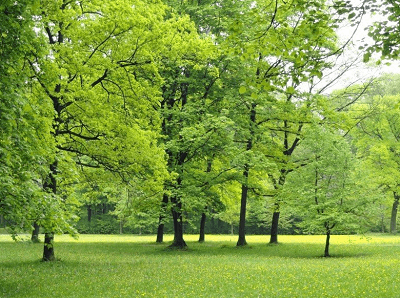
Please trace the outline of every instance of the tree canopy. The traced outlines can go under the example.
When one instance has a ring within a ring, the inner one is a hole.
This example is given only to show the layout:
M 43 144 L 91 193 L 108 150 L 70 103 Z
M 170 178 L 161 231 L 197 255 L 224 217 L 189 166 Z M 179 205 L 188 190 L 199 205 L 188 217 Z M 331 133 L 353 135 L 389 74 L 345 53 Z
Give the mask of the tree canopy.
M 141 231 L 152 231 L 158 226 L 157 242 L 162 242 L 165 224 L 169 224 L 175 235 L 172 246 L 183 248 L 185 227 L 195 226 L 200 221 L 200 241 L 204 241 L 205 219 L 224 221 L 239 228 L 238 246 L 246 245 L 246 223 L 255 221 L 265 232 L 270 229 L 271 243 L 277 243 L 281 211 L 286 224 L 294 232 L 326 232 L 328 248 L 330 232 L 357 232 L 361 223 L 365 228 L 380 206 L 388 206 L 387 193 L 394 195 L 392 219 L 399 203 L 398 176 L 398 91 L 394 88 L 395 76 L 325 94 L 326 88 L 318 90 L 317 86 L 338 64 L 344 49 L 351 41 L 341 44 L 336 29 L 346 21 L 356 26 L 366 11 L 386 13 L 388 19 L 374 23 L 369 32 L 375 43 L 363 46 L 365 63 L 375 51 L 385 58 L 398 59 L 398 5 L 392 1 L 383 1 L 381 6 L 366 0 L 354 7 L 349 1 L 301 0 L 277 1 L 163 1 L 159 0 L 75 1 L 6 1 L 1 3 L 0 47 L 0 213 L 14 235 L 40 225 L 45 235 L 44 260 L 54 260 L 53 234 L 66 232 L 76 234 L 75 223 L 85 207 L 87 221 L 91 223 L 93 210 L 102 204 L 101 213 L 119 221 L 119 232 L 125 227 Z M 396 223 L 392 220 L 392 232 L 396 231 Z M 342 74 L 349 68 L 344 64 Z

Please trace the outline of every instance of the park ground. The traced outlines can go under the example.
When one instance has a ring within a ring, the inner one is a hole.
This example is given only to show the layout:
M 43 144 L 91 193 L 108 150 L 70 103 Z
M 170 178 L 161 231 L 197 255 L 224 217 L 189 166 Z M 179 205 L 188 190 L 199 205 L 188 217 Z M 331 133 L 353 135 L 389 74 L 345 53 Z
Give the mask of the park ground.
M 40 262 L 43 244 L 33 244 L 23 238 L 18 242 L 13 242 L 9 235 L 0 235 L 0 297 L 39 298 L 54 297 L 60 298 L 69 297 L 270 297 L 400 297 L 400 236 L 376 234 L 372 235 L 333 235 L 331 239 L 331 258 L 322 258 L 323 253 L 325 237 L 316 235 L 280 236 L 278 245 L 268 245 L 268 236 L 247 236 L 248 247 L 236 248 L 237 236 L 219 235 L 206 235 L 206 242 L 198 244 L 196 235 L 187 235 L 185 239 L 188 245 L 188 250 L 176 250 L 167 248 L 173 237 L 167 234 L 165 244 L 155 244 L 155 236 L 117 235 L 80 235 L 78 241 L 66 235 L 56 236 L 55 250 L 58 261 L 52 262 Z

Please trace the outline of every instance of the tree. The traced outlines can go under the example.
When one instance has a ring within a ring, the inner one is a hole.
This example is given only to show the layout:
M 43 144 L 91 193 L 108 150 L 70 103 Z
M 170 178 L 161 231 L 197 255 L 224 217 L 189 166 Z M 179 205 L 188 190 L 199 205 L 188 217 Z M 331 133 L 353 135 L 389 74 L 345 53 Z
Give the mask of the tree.
M 288 176 L 288 182 L 283 193 L 291 199 L 289 205 L 303 219 L 299 225 L 305 232 L 314 233 L 323 232 L 326 236 L 324 256 L 329 257 L 330 238 L 332 231 L 345 232 L 352 232 L 361 230 L 367 217 L 368 210 L 373 199 L 362 180 L 363 171 L 355 159 L 346 140 L 341 136 L 320 125 L 309 130 L 302 144 L 301 152 L 296 156 L 310 160 L 307 164 Z
M 397 106 L 400 100 L 399 95 L 387 95 L 368 97 L 355 108 L 355 114 L 359 115 L 355 130 L 351 132 L 359 154 L 369 166 L 374 168 L 374 179 L 376 187 L 385 192 L 390 193 L 393 197 L 391 212 L 390 229 L 390 233 L 396 233 L 397 227 L 397 211 L 399 200 L 398 191 L 399 193 L 399 173 L 398 169 L 400 160 L 398 155 L 399 147 L 400 120 L 397 109 Z
M 390 0 L 373 1 L 369 0 L 365 0 L 365 7 L 369 9 L 374 13 L 381 16 L 385 16 L 384 20 L 381 18 L 368 28 L 368 35 L 373 38 L 374 44 L 370 45 L 365 45 L 366 51 L 364 55 L 364 62 L 368 62 L 374 53 L 380 54 L 381 60 L 386 59 L 398 59 L 400 52 L 398 45 L 400 42 L 400 33 L 399 35 L 400 24 L 399 20 L 400 16 L 400 6 L 398 2 Z
M 163 82 L 159 74 L 159 67 L 164 57 L 172 60 L 179 57 L 185 50 L 179 43 L 190 34 L 190 24 L 187 18 L 180 18 L 167 13 L 167 7 L 158 2 L 126 1 L 103 2 L 94 0 L 83 2 L 53 1 L 42 1 L 41 6 L 41 15 L 36 18 L 39 34 L 46 36 L 50 52 L 48 56 L 38 56 L 30 61 L 32 75 L 36 83 L 35 94 L 44 94 L 52 105 L 53 125 L 52 136 L 56 144 L 57 155 L 50 165 L 49 177 L 45 186 L 56 197 L 60 194 L 55 183 L 60 175 L 58 164 L 65 161 L 87 168 L 103 168 L 118 175 L 123 181 L 135 181 L 137 187 L 152 189 L 148 186 L 153 184 L 155 193 L 157 188 L 168 175 L 165 171 L 164 153 L 158 145 L 160 117 L 157 110 L 160 100 L 160 88 Z M 51 240 L 53 233 L 51 224 L 46 231 L 46 237 Z M 54 254 L 50 254 L 43 259 L 54 259 Z M 46 220 L 52 222 L 52 217 Z
M 41 182 L 41 177 L 45 172 L 45 165 L 54 153 L 52 149 L 52 141 L 48 136 L 51 129 L 51 122 L 46 119 L 46 106 L 41 102 L 42 98 L 33 96 L 30 91 L 29 73 L 25 64 L 27 58 L 32 57 L 32 52 L 41 52 L 46 50 L 40 39 L 34 36 L 32 16 L 35 12 L 34 1 L 3 1 L 0 7 L 0 12 L 2 19 L 0 26 L 0 55 L 1 59 L 0 68 L 0 152 L 0 214 L 7 221 L 7 225 L 11 230 L 13 235 L 21 231 L 30 230 L 37 210 L 40 206 L 42 193 L 40 186 Z
M 219 52 L 216 45 L 212 43 L 211 37 L 205 34 L 195 40 L 189 38 L 181 43 L 190 48 L 181 59 L 171 60 L 166 59 L 162 74 L 165 81 L 163 87 L 163 99 L 161 103 L 161 113 L 163 118 L 162 132 L 165 137 L 165 146 L 168 159 L 168 168 L 173 179 L 165 184 L 165 193 L 162 199 L 160 221 L 157 238 L 157 242 L 162 242 L 164 212 L 169 209 L 173 215 L 174 229 L 174 240 L 172 246 L 180 248 L 186 246 L 183 236 L 183 222 L 182 211 L 204 210 L 212 205 L 215 197 L 208 191 L 216 182 L 209 177 L 220 177 L 219 172 L 208 170 L 210 163 L 219 158 L 223 151 L 228 148 L 227 143 L 232 141 L 232 133 L 228 128 L 231 124 L 226 114 L 222 113 L 224 94 L 221 77 L 228 64 L 224 57 L 224 53 Z M 188 9 L 186 2 L 175 3 L 169 2 L 179 14 L 184 14 Z M 204 225 L 206 212 L 201 212 Z M 199 32 L 204 34 L 198 22 L 197 27 Z M 200 19 L 199 15 L 193 15 L 196 22 Z M 226 170 L 222 169 L 222 173 Z
M 239 17 L 232 26 L 234 31 L 231 40 L 236 54 L 242 53 L 242 60 L 252 67 L 253 74 L 248 74 L 239 90 L 242 95 L 241 102 L 247 102 L 248 112 L 240 112 L 249 116 L 248 139 L 240 142 L 247 142 L 247 151 L 252 152 L 258 151 L 271 163 L 277 163 L 278 170 L 277 175 L 270 170 L 275 167 L 270 165 L 265 171 L 269 176 L 277 191 L 283 184 L 287 173 L 291 171 L 290 156 L 300 140 L 299 136 L 304 125 L 312 114 L 311 109 L 311 103 L 303 99 L 311 97 L 295 90 L 305 82 L 311 82 L 322 75 L 322 70 L 333 66 L 324 59 L 341 51 L 336 45 L 336 37 L 333 29 L 338 20 L 330 17 L 328 8 L 323 1 L 310 3 L 297 2 L 283 3 L 278 1 L 274 4 L 258 2 L 248 13 L 249 19 Z M 248 187 L 243 183 L 241 220 L 238 245 L 245 245 L 244 235 L 245 209 Z M 277 242 L 277 228 L 279 216 L 279 202 L 276 202 L 273 218 L 271 242 Z M 244 181 L 248 180 L 249 170 L 244 163 Z M 276 139 L 278 132 L 282 132 L 282 143 Z M 268 18 L 265 24 L 265 12 L 268 12 Z M 288 43 L 282 42 L 282 35 Z M 245 30 L 250 27 L 252 31 Z M 273 132 L 268 135 L 266 131 Z

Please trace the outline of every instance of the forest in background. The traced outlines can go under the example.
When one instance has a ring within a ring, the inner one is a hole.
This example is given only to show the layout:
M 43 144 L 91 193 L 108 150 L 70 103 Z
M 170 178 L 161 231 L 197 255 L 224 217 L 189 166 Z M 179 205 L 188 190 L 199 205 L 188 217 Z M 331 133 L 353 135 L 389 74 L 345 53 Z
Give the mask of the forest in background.
M 359 63 L 378 65 L 399 56 L 399 4 L 389 0 L 374 2 L 367 0 L 355 3 L 343 0 L 241 1 L 152 1 L 130 0 L 106 1 L 31 0 L 13 1 L 5 0 L 0 6 L 3 21 L 0 25 L 0 222 L 14 236 L 31 230 L 33 241 L 41 230 L 45 235 L 43 260 L 54 260 L 54 235 L 65 233 L 157 233 L 156 242 L 162 242 L 165 231 L 174 233 L 173 247 L 186 248 L 184 233 L 199 233 L 199 241 L 205 241 L 205 233 L 238 233 L 238 246 L 246 245 L 246 232 L 271 234 L 270 243 L 277 243 L 279 233 L 321 233 L 327 236 L 325 255 L 329 256 L 329 240 L 331 233 L 357 233 L 369 231 L 397 232 L 397 209 L 400 197 L 399 164 L 400 160 L 399 75 L 390 75 L 364 80 L 343 80 Z M 352 40 L 363 17 L 376 13 L 386 17 L 367 28 L 371 41 L 359 46 L 356 58 L 346 58 L 345 51 L 352 47 Z M 354 32 L 344 43 L 336 33 L 343 25 Z M 343 87 L 333 92 L 331 86 L 339 81 Z

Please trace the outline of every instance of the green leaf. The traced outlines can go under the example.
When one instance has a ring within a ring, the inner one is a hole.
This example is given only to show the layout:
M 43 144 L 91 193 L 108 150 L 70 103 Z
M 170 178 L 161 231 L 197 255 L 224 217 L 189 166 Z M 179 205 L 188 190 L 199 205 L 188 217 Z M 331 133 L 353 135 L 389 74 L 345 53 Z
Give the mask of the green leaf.
M 353 19 L 356 15 L 357 14 L 353 12 L 348 15 L 348 19 Z
M 290 94 L 294 94 L 295 92 L 295 88 L 291 86 L 287 88 L 286 91 L 286 92 Z
M 245 86 L 241 86 L 239 89 L 239 94 L 243 94 L 246 93 L 246 89 L 247 90 Z
M 370 60 L 371 54 L 372 53 L 368 52 L 364 54 L 363 57 L 363 62 L 366 63 Z

